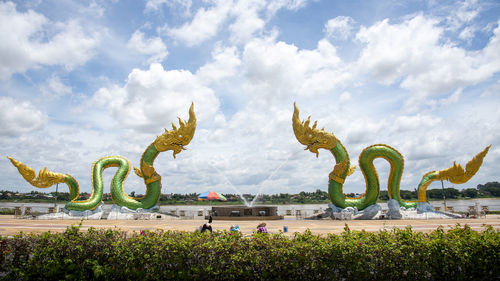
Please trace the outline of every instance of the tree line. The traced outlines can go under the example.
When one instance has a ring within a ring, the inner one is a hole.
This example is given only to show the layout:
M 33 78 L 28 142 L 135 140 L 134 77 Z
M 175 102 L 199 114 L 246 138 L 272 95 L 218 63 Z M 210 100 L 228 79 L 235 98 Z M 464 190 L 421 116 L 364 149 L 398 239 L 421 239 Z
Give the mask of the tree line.
M 426 190 L 428 200 L 458 199 L 500 197 L 500 182 L 489 182 L 485 184 L 480 184 L 475 188 L 468 188 L 461 190 L 452 187 L 432 189 Z M 311 204 L 330 203 L 328 192 L 318 189 L 313 192 L 307 192 L 303 191 L 296 194 L 281 193 L 277 194 L 260 194 L 256 201 L 260 203 L 269 204 Z M 28 193 L 22 193 L 4 190 L 0 190 L 0 201 L 7 201 L 38 202 L 53 202 L 57 199 L 60 202 L 66 202 L 70 201 L 69 192 L 55 192 L 45 193 L 37 191 L 32 191 Z M 198 200 L 199 193 L 191 193 L 185 194 L 172 193 L 168 194 L 162 194 L 160 198 L 160 204 L 165 205 L 188 204 L 217 204 L 220 202 L 214 201 L 202 201 Z M 222 194 L 228 199 L 220 204 L 244 204 L 242 196 L 249 202 L 255 199 L 256 195 L 250 194 Z M 417 200 L 417 191 L 405 190 L 400 190 L 401 197 L 406 200 Z M 379 200 L 384 201 L 389 200 L 388 192 L 385 190 L 380 191 Z M 110 193 L 105 193 L 102 200 L 106 203 L 112 203 L 112 199 Z M 87 199 L 91 194 L 83 191 L 77 199 Z M 355 197 L 361 194 L 347 193 L 346 197 Z M 141 196 L 143 195 L 131 192 L 130 196 Z

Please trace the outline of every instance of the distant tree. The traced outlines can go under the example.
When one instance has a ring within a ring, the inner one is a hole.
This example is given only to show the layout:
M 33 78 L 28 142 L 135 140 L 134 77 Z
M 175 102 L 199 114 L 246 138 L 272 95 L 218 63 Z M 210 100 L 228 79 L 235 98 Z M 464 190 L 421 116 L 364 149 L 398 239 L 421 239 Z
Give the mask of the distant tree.
M 405 190 L 400 190 L 400 194 L 402 199 L 406 200 L 417 199 L 417 195 L 415 191 Z
M 473 188 L 469 188 L 462 190 L 461 195 L 462 193 L 462 197 L 467 198 L 477 198 L 478 196 L 478 190 Z
M 451 188 L 446 188 L 444 189 L 445 193 L 447 199 L 455 199 L 459 197 L 460 195 L 460 191 L 458 189 L 449 187 Z
M 324 200 L 328 199 L 328 193 L 319 189 L 317 189 L 314 193 L 310 194 L 313 195 L 310 197 L 314 200 Z
M 427 197 L 427 198 L 432 199 L 443 199 L 443 194 L 442 189 L 429 189 L 426 191 Z
M 106 201 L 111 201 L 112 199 L 111 193 L 104 193 L 103 196 L 103 200 Z
M 389 200 L 389 198 L 388 191 L 384 190 L 381 190 L 380 192 L 379 199 L 384 200 Z
M 58 201 L 70 201 L 70 194 L 67 192 L 57 192 L 57 195 L 56 194 L 55 190 L 54 192 L 49 193 L 55 198 L 57 196 L 57 198 Z
M 79 200 L 85 200 L 89 198 L 91 194 L 90 194 L 86 192 L 83 192 L 79 194 L 78 199 Z
M 489 196 L 500 197 L 500 183 L 498 182 L 487 182 L 487 183 L 483 185 L 479 184 L 477 187 L 478 191 L 483 194 Z

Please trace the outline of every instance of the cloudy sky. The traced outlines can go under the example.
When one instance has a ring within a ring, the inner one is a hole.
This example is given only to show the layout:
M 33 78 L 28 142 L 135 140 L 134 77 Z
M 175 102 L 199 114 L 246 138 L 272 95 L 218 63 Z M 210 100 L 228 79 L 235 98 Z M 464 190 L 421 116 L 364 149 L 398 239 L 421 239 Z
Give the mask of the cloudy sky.
M 464 164 L 487 145 L 493 145 L 481 169 L 469 183 L 453 186 L 460 189 L 500 179 L 500 3 L 496 1 L 430 1 L 231 0 L 182 1 L 178 0 L 118 0 L 112 1 L 40 0 L 36 1 L 0 1 L 0 153 L 5 157 L 0 163 L 0 189 L 24 191 L 39 190 L 26 183 L 5 156 L 9 155 L 38 170 L 46 166 L 50 170 L 73 175 L 80 183 L 82 191 L 91 192 L 90 167 L 98 157 L 121 154 L 137 167 L 142 151 L 178 117 L 187 119 L 189 105 L 194 101 L 198 125 L 193 141 L 174 160 L 171 152 L 162 153 L 154 164 L 161 175 L 164 193 L 185 193 L 215 190 L 224 193 L 296 193 L 302 191 L 327 190 L 328 176 L 334 165 L 333 156 L 323 149 L 317 158 L 294 139 L 291 120 L 294 100 L 300 108 L 302 120 L 310 116 L 344 143 L 355 166 L 361 149 L 373 144 L 386 143 L 405 155 L 405 169 L 401 185 L 402 189 L 414 190 L 425 172 L 447 168 L 455 161 Z M 360 168 L 345 181 L 344 192 L 363 192 L 366 186 Z M 141 179 L 131 172 L 125 183 L 126 192 L 145 193 L 145 187 Z M 375 162 L 383 189 L 387 189 L 388 163 L 380 158 Z M 105 171 L 106 191 L 110 180 L 116 169 L 111 168 Z M 441 188 L 439 182 L 429 188 Z

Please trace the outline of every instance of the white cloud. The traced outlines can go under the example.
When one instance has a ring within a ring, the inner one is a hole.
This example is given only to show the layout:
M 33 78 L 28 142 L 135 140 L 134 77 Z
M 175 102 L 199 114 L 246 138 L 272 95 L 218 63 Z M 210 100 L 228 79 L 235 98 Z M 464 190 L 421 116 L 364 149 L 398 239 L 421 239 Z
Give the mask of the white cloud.
M 187 70 L 177 70 L 165 71 L 161 65 L 153 63 L 148 70 L 135 69 L 129 74 L 126 84 L 122 86 L 115 85 L 111 87 L 99 89 L 94 95 L 90 104 L 109 109 L 114 118 L 122 127 L 150 133 L 157 132 L 158 128 L 167 127 L 172 121 L 177 119 L 177 115 L 186 117 L 191 102 L 195 102 L 195 110 L 198 121 L 202 122 L 212 117 L 218 110 L 219 102 L 211 89 L 203 86 L 197 77 Z
M 148 0 L 146 3 L 145 7 L 145 11 L 156 11 L 160 9 L 162 5 L 167 4 L 168 4 L 172 1 L 166 0 Z
M 198 9 L 192 21 L 183 25 L 178 28 L 167 28 L 167 32 L 171 37 L 184 43 L 189 46 L 194 46 L 214 36 L 217 32 L 221 25 L 226 19 L 231 8 L 232 4 L 232 0 L 217 0 L 215 5 L 207 9 L 203 8 Z
M 98 17 L 102 17 L 103 16 L 105 12 L 105 8 L 94 0 L 92 0 L 86 9 L 90 14 L 100 16 Z
M 348 104 L 351 100 L 352 99 L 352 95 L 350 92 L 346 91 L 345 91 L 341 93 L 338 99 L 338 111 L 343 111 L 344 109 Z
M 154 62 L 161 62 L 167 57 L 168 53 L 167 48 L 163 42 L 161 38 L 157 37 L 149 38 L 146 39 L 144 33 L 138 30 L 133 33 L 127 44 L 127 47 L 138 52 L 139 53 L 145 55 L 150 56 L 147 61 L 147 65 Z
M 203 7 L 199 8 L 190 22 L 185 23 L 179 27 L 170 27 L 166 26 L 163 28 L 167 33 L 171 37 L 182 42 L 188 46 L 195 46 L 216 36 L 220 30 L 224 28 L 223 24 L 226 22 L 231 22 L 228 27 L 231 41 L 235 43 L 245 43 L 249 41 L 257 34 L 263 30 L 266 24 L 274 15 L 279 10 L 283 8 L 290 10 L 297 10 L 304 7 L 308 1 L 304 0 L 279 0 L 275 1 L 253 0 L 215 0 L 213 5 L 207 8 Z
M 352 95 L 348 92 L 343 92 L 340 96 L 339 100 L 341 103 L 345 103 L 349 101 L 350 100 L 351 100 Z
M 233 6 L 230 10 L 230 14 L 234 20 L 229 26 L 229 30 L 231 31 L 231 41 L 234 42 L 243 44 L 249 42 L 256 36 L 260 36 L 266 25 L 276 12 L 283 8 L 295 11 L 300 9 L 306 6 L 308 0 L 277 0 L 273 1 L 255 0 L 242 0 L 234 2 Z
M 296 46 L 288 44 L 284 42 L 275 42 L 273 37 L 264 39 L 256 39 L 248 43 L 245 47 L 243 55 L 243 62 L 245 75 L 248 80 L 247 88 L 254 94 L 260 96 L 265 96 L 268 98 L 279 98 L 292 95 L 312 96 L 325 93 L 337 87 L 340 87 L 351 79 L 351 72 L 347 71 L 345 66 L 337 55 L 335 47 L 326 40 L 320 40 L 316 49 L 310 50 L 299 50 Z
M 27 101 L 21 101 L 6 97 L 0 97 L 0 136 L 5 136 L 12 137 L 31 132 L 41 128 L 47 123 L 47 116 Z
M 468 42 L 472 42 L 470 41 L 474 38 L 476 29 L 475 28 L 471 26 L 467 26 L 461 31 L 458 37 L 463 40 L 464 40 Z
M 359 63 L 368 73 L 381 82 L 385 84 L 392 84 L 401 76 L 406 74 L 414 69 L 419 70 L 425 68 L 427 61 L 422 61 L 429 52 L 428 49 L 435 46 L 442 32 L 441 29 L 434 27 L 437 21 L 426 19 L 420 15 L 401 24 L 390 25 L 388 18 L 369 27 L 362 27 L 358 33 L 356 38 L 368 45 L 363 49 L 359 58 Z
M 99 43 L 99 35 L 96 33 L 89 35 L 78 22 L 74 21 L 63 22 L 52 22 L 42 15 L 30 10 L 26 12 L 22 13 L 17 12 L 15 3 L 9 2 L 4 2 L 0 4 L 0 36 L 3 42 L 0 46 L 0 79 L 7 79 L 14 73 L 22 73 L 29 69 L 42 65 L 62 65 L 67 69 L 71 69 L 88 61 L 93 55 L 93 51 Z
M 463 25 L 471 22 L 479 15 L 481 11 L 481 7 L 477 0 L 466 0 L 462 2 L 454 2 L 455 7 L 452 8 L 450 14 L 446 19 L 447 27 L 451 30 L 456 30 L 460 29 Z
M 439 103 L 442 105 L 456 104 L 459 100 L 463 90 L 462 88 L 458 88 L 456 91 L 447 97 L 439 100 Z
M 237 47 L 229 47 L 225 48 L 217 46 L 212 53 L 213 61 L 203 66 L 196 72 L 196 76 L 206 83 L 218 82 L 222 79 L 233 76 L 237 73 L 237 68 L 241 65 L 241 61 L 238 55 Z
M 328 21 L 325 25 L 325 26 L 324 30 L 327 36 L 328 37 L 342 39 L 347 39 L 350 35 L 352 31 L 355 22 L 351 17 L 345 16 L 339 16 L 329 20 Z
M 215 117 L 214 122 L 210 130 L 200 130 L 190 146 L 190 153 L 184 155 L 192 164 L 193 170 L 198 171 L 192 175 L 198 178 L 202 178 L 201 184 L 215 188 L 224 192 L 235 192 L 232 186 L 243 193 L 255 193 L 260 190 L 268 193 L 278 191 L 278 186 L 274 185 L 270 190 L 269 181 L 282 181 L 279 188 L 285 188 L 288 182 L 292 180 L 295 169 L 301 168 L 283 164 L 287 159 L 303 151 L 293 138 L 290 122 L 293 107 L 281 108 L 274 106 L 263 108 L 251 102 L 227 120 L 224 116 L 219 114 Z M 265 180 L 272 175 L 271 180 Z M 295 182 L 301 183 L 303 179 Z M 290 160 L 296 162 L 295 158 Z
M 268 1 L 267 8 L 268 11 L 273 14 L 277 12 L 280 9 L 284 7 L 289 10 L 295 11 L 305 7 L 307 4 L 308 0 L 275 0 L 273 1 Z
M 71 87 L 64 84 L 58 76 L 54 75 L 48 79 L 46 84 L 41 87 L 41 91 L 46 95 L 50 97 L 53 97 L 58 98 L 62 96 L 67 95 L 72 93 L 72 89 Z
M 491 85 L 485 90 L 483 92 L 481 95 L 482 98 L 496 96 L 500 96 L 500 79 L 493 84 Z
M 253 37 L 254 33 L 258 31 L 263 29 L 265 25 L 265 21 L 259 17 L 259 13 L 265 6 L 265 1 L 239 1 L 230 9 L 231 13 L 235 18 L 234 22 L 228 27 L 232 34 L 231 37 L 234 42 L 240 43 L 245 42 L 249 40 Z
M 405 115 L 397 116 L 394 121 L 392 127 L 394 130 L 396 132 L 404 134 L 418 129 L 425 128 L 429 128 L 435 125 L 439 125 L 442 119 L 426 115 L 418 114 L 416 115 Z
M 400 24 L 390 24 L 388 20 L 381 21 L 369 27 L 362 27 L 356 36 L 360 41 L 366 44 L 358 60 L 359 69 L 367 73 L 383 84 L 390 85 L 399 82 L 401 87 L 409 90 L 414 94 L 407 102 L 408 110 L 414 111 L 418 109 L 429 96 L 446 93 L 462 87 L 470 86 L 487 79 L 500 70 L 500 59 L 498 55 L 500 51 L 500 30 L 498 26 L 494 31 L 494 35 L 486 47 L 479 51 L 468 51 L 449 43 L 442 43 L 443 35 L 443 28 L 438 26 L 437 20 L 427 18 L 422 15 L 418 15 Z
M 80 177 L 83 191 L 90 192 L 89 169 L 93 161 L 105 155 L 124 155 L 136 166 L 143 150 L 178 116 L 186 120 L 190 102 L 194 101 L 199 125 L 189 148 L 173 161 L 170 153 L 162 154 L 155 163 L 155 168 L 164 178 L 164 192 L 197 192 L 210 188 L 223 192 L 272 193 L 326 190 L 334 159 L 329 151 L 321 151 L 318 159 L 296 141 L 291 125 L 293 102 L 297 100 L 303 120 L 309 115 L 328 131 L 333 132 L 348 150 L 353 166 L 363 148 L 376 143 L 385 143 L 400 151 L 406 159 L 401 187 L 414 188 L 427 171 L 450 167 L 455 159 L 463 165 L 487 144 L 494 144 L 481 169 L 466 188 L 494 179 L 500 154 L 498 134 L 490 133 L 500 131 L 500 113 L 497 109 L 500 32 L 497 25 L 477 20 L 483 15 L 463 14 L 455 31 L 446 17 L 450 12 L 436 16 L 435 12 L 412 10 L 410 15 L 403 14 L 393 7 L 397 17 L 367 25 L 356 34 L 359 41 L 353 42 L 329 39 L 352 38 L 354 16 L 358 22 L 371 22 L 355 11 L 333 19 L 318 29 L 316 19 L 309 21 L 315 9 L 326 2 L 318 2 L 307 12 L 275 14 L 281 9 L 298 10 L 307 5 L 306 1 L 283 0 L 207 1 L 149 0 L 144 11 L 137 10 L 131 26 L 109 26 L 109 41 L 97 50 L 110 66 L 99 69 L 93 63 L 82 67 L 82 76 L 47 73 L 43 78 L 28 71 L 23 78 L 0 84 L 0 90 L 11 96 L 27 88 L 31 89 L 27 103 L 10 98 L 0 98 L 2 112 L 11 112 L 1 118 L 2 135 L 18 137 L 2 137 L 2 152 L 30 162 L 35 169 L 45 166 Z M 69 28 L 51 13 L 50 20 L 37 12 L 27 11 L 16 14 L 31 24 L 16 25 L 19 34 L 31 34 L 25 41 L 35 46 L 52 43 L 56 35 Z M 167 55 L 166 40 L 136 30 L 157 30 L 168 12 L 171 38 L 191 47 L 204 43 L 202 47 L 186 50 L 179 46 L 169 49 L 172 60 L 162 66 L 157 63 L 131 70 L 141 64 L 134 57 L 162 61 Z M 286 22 L 287 16 L 304 16 L 305 27 L 314 29 L 304 38 L 295 37 L 293 24 Z M 359 170 L 346 181 L 344 192 L 361 192 L 364 188 L 364 179 Z M 28 186 L 7 160 L 0 167 L 13 169 L 3 180 L 13 186 Z M 132 173 L 124 184 L 126 192 L 144 193 L 144 183 Z M 382 160 L 376 160 L 383 190 L 389 174 L 388 164 Z M 117 12 L 116 5 L 102 5 L 107 8 L 102 18 L 93 17 L 93 27 L 108 19 L 107 15 Z M 91 75 L 99 91 L 82 87 Z M 36 88 L 41 82 L 41 92 L 61 98 L 55 100 L 44 99 Z M 303 43 L 323 37 L 316 46 L 304 48 Z M 49 109 L 50 119 L 32 104 Z M 115 169 L 108 169 L 104 181 L 109 182 Z M 74 111 L 81 98 L 88 102 Z M 31 68 L 45 65 L 38 62 L 28 64 Z M 25 85 L 24 79 L 31 80 L 34 86 Z M 278 31 L 285 35 L 278 41 Z M 73 12 L 75 19 L 83 13 Z
M 190 0 L 148 0 L 146 3 L 145 8 L 145 12 L 155 12 L 161 9 L 163 5 L 166 5 L 171 8 L 175 7 L 175 5 L 178 5 L 184 9 L 184 13 L 185 15 L 189 15 L 190 13 L 190 9 L 192 5 L 192 1 Z

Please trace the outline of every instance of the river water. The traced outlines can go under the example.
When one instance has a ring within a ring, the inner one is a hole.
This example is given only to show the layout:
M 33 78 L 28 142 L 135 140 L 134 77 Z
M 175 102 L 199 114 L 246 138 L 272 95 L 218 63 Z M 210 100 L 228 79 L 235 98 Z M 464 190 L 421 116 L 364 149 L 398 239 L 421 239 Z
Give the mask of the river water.
M 287 216 L 294 216 L 307 217 L 315 214 L 322 213 L 328 208 L 328 204 L 294 204 L 292 205 L 275 205 L 277 208 L 278 215 Z M 162 205 L 159 212 L 168 213 L 187 218 L 202 218 L 207 215 L 211 209 L 211 206 L 181 205 Z M 500 211 L 500 199 L 472 199 L 468 200 L 446 200 L 446 207 L 453 207 L 455 212 L 464 212 L 468 210 L 470 206 L 474 206 L 479 209 L 486 205 L 489 211 Z M 20 207 L 23 211 L 29 206 L 33 212 L 47 213 L 49 207 L 54 207 L 54 203 L 28 203 L 6 202 L 4 203 L 0 203 L 0 208 L 6 208 L 13 209 L 16 207 Z M 444 201 L 431 201 L 430 204 L 434 207 L 439 207 L 442 211 L 444 208 Z M 107 204 L 102 208 L 106 211 L 110 210 L 112 206 L 111 204 Z M 379 203 L 383 209 L 387 209 L 387 203 Z M 57 209 L 63 208 L 65 204 L 57 204 Z

